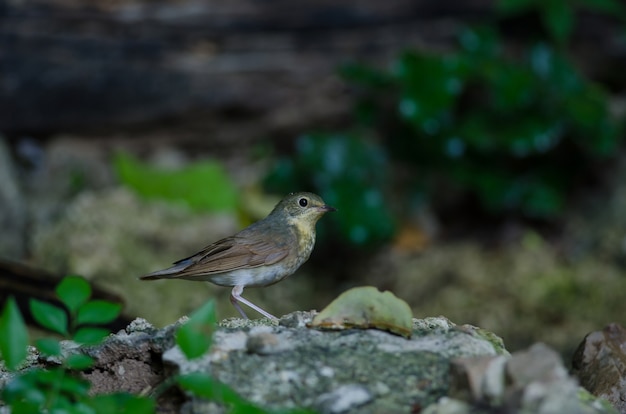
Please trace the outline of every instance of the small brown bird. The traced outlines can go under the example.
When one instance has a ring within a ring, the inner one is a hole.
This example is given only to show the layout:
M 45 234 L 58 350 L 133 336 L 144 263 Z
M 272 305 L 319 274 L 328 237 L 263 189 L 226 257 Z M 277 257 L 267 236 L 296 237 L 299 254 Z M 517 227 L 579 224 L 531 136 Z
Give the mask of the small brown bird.
M 194 255 L 176 262 L 172 267 L 142 276 L 141 280 L 170 279 L 181 279 L 210 282 L 222 286 L 233 286 L 230 298 L 231 302 L 244 319 L 249 319 L 238 303 L 242 303 L 271 319 L 278 319 L 241 296 L 245 287 L 259 287 L 272 285 L 292 274 L 308 259 L 314 247 L 316 234 L 315 227 L 318 220 L 327 212 L 336 211 L 336 209 L 325 204 L 321 197 L 308 191 L 290 194 L 280 201 L 267 217 L 251 225 L 232 236 L 215 242 Z

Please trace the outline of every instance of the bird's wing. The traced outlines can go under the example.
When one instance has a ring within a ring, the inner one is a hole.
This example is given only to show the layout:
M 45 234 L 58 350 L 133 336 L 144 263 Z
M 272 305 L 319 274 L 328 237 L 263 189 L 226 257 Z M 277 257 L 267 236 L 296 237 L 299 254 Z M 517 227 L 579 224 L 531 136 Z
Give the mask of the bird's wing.
M 235 270 L 274 264 L 285 258 L 293 247 L 286 243 L 279 243 L 271 239 L 252 238 L 236 235 L 218 241 L 206 247 L 201 251 L 194 255 L 178 261 L 170 268 L 152 273 L 142 277 L 144 279 L 173 278 L 215 274 Z
M 286 257 L 289 252 L 289 246 L 284 244 L 280 244 L 273 240 L 253 239 L 234 236 L 219 241 L 209 246 L 195 256 L 199 256 L 197 261 L 193 264 L 194 270 L 200 270 L 201 267 L 215 273 L 244 268 L 249 268 L 274 264 Z

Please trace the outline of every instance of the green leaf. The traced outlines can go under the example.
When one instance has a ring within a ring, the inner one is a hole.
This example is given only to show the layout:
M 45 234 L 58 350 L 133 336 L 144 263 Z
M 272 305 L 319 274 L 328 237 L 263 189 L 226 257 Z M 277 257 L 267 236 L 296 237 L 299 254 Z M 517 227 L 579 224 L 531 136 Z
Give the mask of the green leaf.
M 73 354 L 68 357 L 64 362 L 65 367 L 69 369 L 78 370 L 83 370 L 91 367 L 95 363 L 94 359 L 86 355 L 80 354 Z
M 113 394 L 96 396 L 90 399 L 87 403 L 90 407 L 94 409 L 96 414 L 107 414 L 111 413 L 122 414 L 152 414 L 156 412 L 155 401 L 149 398 L 141 397 L 126 393 L 115 393 Z
M 183 201 L 192 208 L 199 210 L 218 211 L 235 211 L 237 207 L 237 189 L 226 173 L 221 164 L 215 161 L 206 161 L 198 162 L 176 170 L 164 170 L 141 162 L 126 154 L 120 154 L 115 157 L 114 164 L 116 172 L 122 182 L 134 190 L 143 197 L 155 199 L 162 199 L 174 201 Z
M 68 336 L 68 321 L 66 312 L 62 309 L 56 306 L 34 299 L 30 299 L 29 303 L 31 312 L 35 320 L 43 327 L 65 336 Z
M 109 330 L 102 328 L 84 327 L 77 330 L 73 338 L 72 339 L 78 343 L 87 344 L 94 344 L 99 342 L 109 334 Z
M 215 305 L 213 301 L 209 301 L 204 305 L 193 313 L 188 321 L 177 330 L 176 337 L 176 342 L 188 359 L 196 358 L 201 356 L 209 349 L 212 339 L 212 335 L 216 322 Z
M 86 303 L 79 308 L 78 311 L 76 323 L 79 325 L 84 324 L 104 324 L 113 321 L 119 314 L 122 307 L 121 305 L 101 300 L 95 300 Z
M 176 335 L 176 342 L 188 359 L 196 358 L 202 356 L 209 348 L 211 344 L 211 340 L 209 335 L 204 335 L 202 331 L 202 327 L 195 324 L 190 324 L 189 322 L 179 328 Z
M 56 288 L 56 292 L 61 301 L 66 305 L 70 312 L 75 313 L 79 307 L 85 303 L 90 297 L 92 292 L 89 283 L 83 278 L 79 276 L 66 276 L 59 284 Z
M 9 370 L 15 370 L 27 355 L 28 335 L 24 321 L 14 298 L 10 297 L 5 304 L 2 314 L 0 316 L 0 354 Z
M 55 339 L 51 338 L 41 338 L 36 341 L 36 346 L 39 351 L 44 354 L 50 356 L 57 356 L 61 354 L 61 349 L 59 341 Z

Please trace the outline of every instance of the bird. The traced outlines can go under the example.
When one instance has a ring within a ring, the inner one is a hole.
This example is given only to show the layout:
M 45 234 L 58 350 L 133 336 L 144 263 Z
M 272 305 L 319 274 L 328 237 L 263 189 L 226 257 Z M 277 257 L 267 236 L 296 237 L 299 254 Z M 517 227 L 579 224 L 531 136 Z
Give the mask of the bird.
M 232 236 L 217 241 L 207 246 L 196 254 L 173 263 L 171 267 L 141 276 L 140 280 L 171 279 L 181 279 L 197 281 L 207 281 L 220 286 L 233 287 L 230 297 L 231 303 L 244 319 L 249 319 L 241 307 L 240 302 L 273 321 L 279 319 L 241 296 L 245 287 L 264 287 L 277 283 L 294 273 L 304 263 L 308 260 L 314 247 L 316 236 L 316 223 L 325 213 L 336 211 L 334 207 L 327 205 L 321 197 L 311 192 L 298 192 L 288 194 L 277 204 L 267 217 L 250 225 Z

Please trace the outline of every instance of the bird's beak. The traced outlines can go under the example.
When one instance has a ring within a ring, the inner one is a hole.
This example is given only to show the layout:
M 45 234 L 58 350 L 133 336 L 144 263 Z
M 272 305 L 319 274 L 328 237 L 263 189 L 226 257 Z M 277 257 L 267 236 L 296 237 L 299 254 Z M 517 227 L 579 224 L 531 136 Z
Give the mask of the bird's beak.
M 332 212 L 337 211 L 337 209 L 333 207 L 327 205 L 323 205 L 319 207 L 318 206 L 318 210 L 325 212 Z

